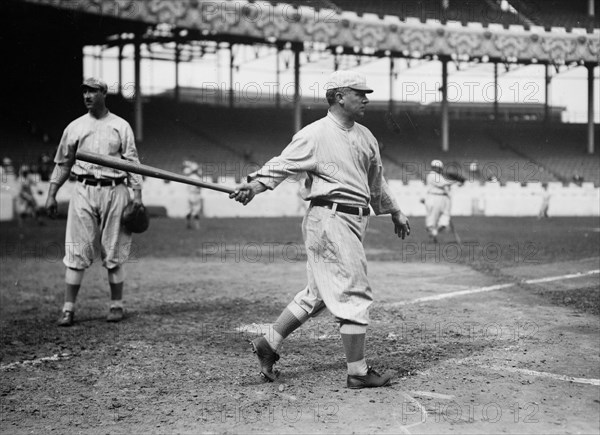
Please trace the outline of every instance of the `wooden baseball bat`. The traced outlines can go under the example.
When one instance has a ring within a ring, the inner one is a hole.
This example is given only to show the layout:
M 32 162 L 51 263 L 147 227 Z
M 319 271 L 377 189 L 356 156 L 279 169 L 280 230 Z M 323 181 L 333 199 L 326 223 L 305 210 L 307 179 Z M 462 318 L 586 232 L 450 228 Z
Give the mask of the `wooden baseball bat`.
M 122 159 L 82 150 L 78 150 L 76 154 L 76 158 L 83 161 L 138 174 L 160 179 L 178 182 L 219 191 L 226 193 L 233 193 L 234 189 L 217 184 L 204 182 L 190 177 L 139 163 L 135 163 Z
M 455 238 L 455 240 L 458 244 L 462 244 L 461 238 L 459 236 L 453 224 L 452 220 L 450 220 L 450 227 L 452 231 Z

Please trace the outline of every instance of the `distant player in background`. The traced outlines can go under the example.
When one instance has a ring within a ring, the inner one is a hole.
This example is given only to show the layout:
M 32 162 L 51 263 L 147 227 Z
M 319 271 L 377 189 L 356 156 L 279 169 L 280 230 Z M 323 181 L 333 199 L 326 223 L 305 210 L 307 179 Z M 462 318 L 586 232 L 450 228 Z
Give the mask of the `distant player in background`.
M 450 187 L 454 184 L 458 183 L 462 184 L 466 180 L 460 174 L 444 174 L 443 168 L 443 163 L 439 160 L 433 160 L 431 163 L 431 168 L 426 177 L 425 183 L 427 188 L 425 201 L 426 213 L 426 227 L 431 241 L 437 244 L 439 233 L 447 228 L 450 224 L 451 214 L 450 216 L 451 206 Z
M 202 189 L 199 186 L 187 185 L 188 199 L 188 212 L 186 216 L 187 224 L 187 228 L 197 230 L 200 228 L 200 218 L 202 213 L 203 207 Z M 197 163 L 189 161 L 184 161 L 183 174 L 201 182 L 201 172 Z
M 551 195 L 548 189 L 548 184 L 543 182 L 542 187 L 541 198 L 542 200 L 539 212 L 538 213 L 538 219 L 547 218 L 549 217 L 548 212 Z

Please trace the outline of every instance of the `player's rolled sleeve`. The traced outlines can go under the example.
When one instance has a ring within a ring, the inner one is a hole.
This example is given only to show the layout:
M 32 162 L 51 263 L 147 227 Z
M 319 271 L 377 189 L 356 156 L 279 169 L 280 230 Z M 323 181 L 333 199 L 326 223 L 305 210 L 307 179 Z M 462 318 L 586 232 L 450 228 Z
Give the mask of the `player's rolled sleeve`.
M 257 181 L 265 185 L 268 189 L 272 190 L 287 178 L 295 176 L 300 176 L 304 173 L 312 169 L 316 166 L 314 148 L 312 141 L 303 135 L 297 134 L 279 156 L 273 158 L 263 165 L 263 167 L 257 171 L 248 175 L 248 182 Z
M 122 157 L 126 160 L 133 163 L 140 164 L 139 158 L 137 150 L 135 143 L 133 131 L 128 124 L 124 129 L 122 141 Z M 142 176 L 139 174 L 128 172 L 128 181 L 129 185 L 132 189 L 137 190 L 142 189 Z
M 72 127 L 68 126 L 64 131 L 59 144 L 55 155 L 54 162 L 58 165 L 64 165 L 70 167 L 75 163 L 75 157 L 78 145 L 78 141 L 75 135 L 71 133 Z
M 66 164 L 56 164 L 50 177 L 50 182 L 62 186 L 66 182 L 70 175 L 71 166 Z
M 72 127 L 68 126 L 63 132 L 62 136 L 57 149 L 54 159 L 55 165 L 52 173 L 50 179 L 51 182 L 61 185 L 68 179 L 71 169 L 75 162 L 78 143 L 71 132 Z

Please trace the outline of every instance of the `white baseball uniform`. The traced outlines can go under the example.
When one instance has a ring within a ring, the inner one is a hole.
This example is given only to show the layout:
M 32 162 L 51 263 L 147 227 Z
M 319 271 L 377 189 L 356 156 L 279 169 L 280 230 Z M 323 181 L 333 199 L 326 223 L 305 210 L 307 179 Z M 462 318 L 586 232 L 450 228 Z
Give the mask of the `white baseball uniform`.
M 280 155 L 270 160 L 258 171 L 249 175 L 248 181 L 258 180 L 269 189 L 273 189 L 287 178 L 307 175 L 301 194 L 304 199 L 314 201 L 323 200 L 335 203 L 329 208 L 315 205 L 312 201 L 305 215 L 302 226 L 307 256 L 307 286 L 295 296 L 294 301 L 311 316 L 317 315 L 326 306 L 337 319 L 364 325 L 369 323 L 368 309 L 373 300 L 372 291 L 367 278 L 367 263 L 363 243 L 368 223 L 368 208 L 370 204 L 376 214 L 393 213 L 400 210 L 383 176 L 383 168 L 377 140 L 367 128 L 357 122 L 350 128 L 344 127 L 330 111 L 327 116 L 307 126 L 297 133 Z M 337 210 L 338 205 L 351 207 L 357 214 L 346 213 Z
M 200 216 L 202 209 L 202 188 L 196 186 L 191 185 L 187 186 L 188 198 L 188 216 L 191 218 Z M 201 177 L 195 172 L 188 176 L 198 181 L 202 181 Z
M 426 226 L 433 236 L 437 235 L 439 227 L 448 227 L 450 221 L 450 208 L 451 204 L 450 197 L 450 186 L 458 181 L 446 179 L 440 172 L 430 170 L 426 177 L 427 195 L 425 200 L 426 212 Z
M 72 175 L 78 179 L 74 195 L 70 200 L 67 220 L 64 265 L 74 269 L 85 269 L 91 265 L 96 255 L 94 244 L 95 238 L 100 234 L 101 250 L 100 254 L 105 268 L 111 269 L 125 263 L 130 255 L 131 235 L 120 223 L 123 210 L 131 198 L 125 180 L 132 189 L 141 189 L 142 179 L 140 175 L 77 160 L 75 156 L 77 149 L 125 159 L 131 162 L 139 163 L 133 132 L 129 124 L 119 116 L 109 112 L 103 118 L 97 119 L 88 114 L 83 115 L 70 123 L 64 131 L 54 160 L 57 164 L 54 170 L 70 169 Z M 53 179 L 58 178 L 53 174 Z

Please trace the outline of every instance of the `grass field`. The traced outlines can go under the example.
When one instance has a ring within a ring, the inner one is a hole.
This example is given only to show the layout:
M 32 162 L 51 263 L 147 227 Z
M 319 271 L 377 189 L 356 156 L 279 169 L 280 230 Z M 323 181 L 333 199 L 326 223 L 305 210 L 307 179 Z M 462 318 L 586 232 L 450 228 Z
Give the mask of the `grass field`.
M 305 281 L 300 219 L 205 219 L 199 232 L 187 230 L 182 219 L 154 219 L 148 232 L 135 237 L 126 286 L 127 319 L 115 325 L 104 322 L 108 299 L 108 282 L 98 262 L 88 271 L 81 290 L 74 328 L 58 329 L 54 324 L 62 304 L 64 221 L 49 221 L 43 226 L 3 223 L 0 227 L 1 290 L 0 423 L 1 433 L 350 433 L 597 433 L 600 407 L 599 378 L 600 287 L 597 272 L 600 267 L 600 223 L 598 218 L 455 218 L 455 226 L 462 244 L 447 232 L 439 245 L 428 244 L 422 218 L 411 219 L 413 234 L 403 242 L 395 237 L 389 217 L 372 218 L 365 244 L 375 296 L 367 347 L 370 364 L 397 373 L 391 388 L 355 391 L 345 389 L 345 364 L 337 327 L 329 314 L 323 314 L 292 335 L 281 350 L 281 379 L 275 384 L 262 384 L 246 340 L 265 330 Z
M 569 218 L 564 217 L 540 220 L 533 218 L 474 217 L 456 217 L 453 222 L 465 248 L 460 250 L 464 255 L 455 261 L 448 248 L 447 258 L 453 261 L 471 263 L 468 253 L 488 250 L 488 256 L 475 255 L 475 260 L 489 263 L 489 268 L 506 266 L 527 260 L 541 263 L 562 260 L 576 260 L 598 255 L 600 248 L 600 221 L 597 217 Z M 205 219 L 200 231 L 189 231 L 182 220 L 157 218 L 152 220 L 150 231 L 135 237 L 137 258 L 156 257 L 202 256 L 202 248 L 212 243 L 243 244 L 288 244 L 303 245 L 300 229 L 301 218 L 233 218 Z M 48 225 L 39 227 L 34 224 L 20 228 L 14 223 L 3 223 L 0 229 L 2 248 L 2 258 L 39 256 L 40 252 L 52 258 L 60 255 L 55 249 L 63 249 L 65 221 L 45 221 Z M 423 218 L 411 217 L 412 236 L 403 242 L 394 237 L 389 217 L 380 216 L 371 219 L 369 231 L 365 244 L 370 260 L 422 261 L 421 255 L 410 255 L 412 249 L 409 245 L 420 245 L 427 242 Z M 452 233 L 442 235 L 440 248 L 455 243 Z M 502 249 L 502 254 L 496 259 L 495 251 Z

